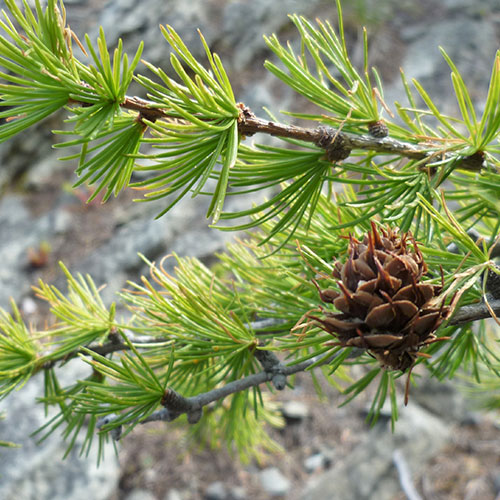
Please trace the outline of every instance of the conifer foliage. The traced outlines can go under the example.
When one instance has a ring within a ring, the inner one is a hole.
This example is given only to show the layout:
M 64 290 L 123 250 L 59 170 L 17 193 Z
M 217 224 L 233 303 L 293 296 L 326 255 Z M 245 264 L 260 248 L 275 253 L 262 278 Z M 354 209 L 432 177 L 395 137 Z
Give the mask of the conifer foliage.
M 224 443 L 245 460 L 277 447 L 265 433 L 265 424 L 281 425 L 271 393 L 290 385 L 294 373 L 317 370 L 351 400 L 370 386 L 376 387 L 369 417 L 374 422 L 388 396 L 395 422 L 404 389 L 397 379 L 407 373 L 406 394 L 416 375 L 426 373 L 442 379 L 461 373 L 489 392 L 485 405 L 498 407 L 499 332 L 483 319 L 499 312 L 497 268 L 492 258 L 500 228 L 500 99 L 500 52 L 494 58 L 487 98 L 481 115 L 475 109 L 464 79 L 444 50 L 460 115 L 446 116 L 418 81 L 410 81 L 401 73 L 408 103 L 386 103 L 379 73 L 369 65 L 367 34 L 364 30 L 364 62 L 357 68 L 349 58 L 339 1 L 337 23 L 289 16 L 300 36 L 300 53 L 273 34 L 264 39 L 275 57 L 264 66 L 283 83 L 311 102 L 317 111 L 310 114 L 287 111 L 287 120 L 309 120 L 312 127 L 298 127 L 273 117 L 262 118 L 235 97 L 223 63 L 199 34 L 206 58 L 199 62 L 172 27 L 162 26 L 159 33 L 171 50 L 168 68 L 160 68 L 141 60 L 142 44 L 130 58 L 123 50 L 121 40 L 110 53 L 102 28 L 96 41 L 70 30 L 62 1 L 23 3 L 5 0 L 0 39 L 0 119 L 0 141 L 5 141 L 62 109 L 68 114 L 65 129 L 53 132 L 60 137 L 56 148 L 78 147 L 78 152 L 62 159 L 77 160 L 75 186 L 90 184 L 104 201 L 131 187 L 144 194 L 140 201 L 155 200 L 163 217 L 183 196 L 210 196 L 208 215 L 217 230 L 252 229 L 245 239 L 230 244 L 213 271 L 195 259 L 169 256 L 178 263 L 173 277 L 162 263 L 147 262 L 151 272 L 116 297 L 120 304 L 104 304 L 91 276 L 74 275 L 61 264 L 68 283 L 65 292 L 41 281 L 34 291 L 49 304 L 54 321 L 44 328 L 27 325 L 14 303 L 10 311 L 0 311 L 0 397 L 7 397 L 34 376 L 45 378 L 45 390 L 38 401 L 58 411 L 36 434 L 41 438 L 59 431 L 71 450 L 80 436 L 85 454 L 97 439 L 100 451 L 107 440 L 118 441 L 140 424 L 186 418 L 194 438 L 214 444 Z M 59 379 L 60 366 L 73 357 L 88 365 L 88 376 L 64 386 Z M 237 212 L 225 211 L 225 198 L 265 190 L 267 198 Z M 132 80 L 144 90 L 142 97 L 128 95 Z M 265 133 L 278 138 L 272 146 L 259 143 Z M 358 364 L 365 375 L 352 379 L 350 366 Z

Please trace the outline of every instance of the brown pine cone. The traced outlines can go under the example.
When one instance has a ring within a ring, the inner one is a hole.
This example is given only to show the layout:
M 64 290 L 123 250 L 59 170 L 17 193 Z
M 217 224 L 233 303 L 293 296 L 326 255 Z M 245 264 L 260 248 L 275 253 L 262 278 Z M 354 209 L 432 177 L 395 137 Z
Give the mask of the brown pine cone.
M 372 221 L 372 231 L 365 236 L 362 242 L 351 236 L 348 249 L 349 257 L 345 263 L 336 262 L 333 274 L 339 281 L 340 293 L 332 289 L 319 290 L 321 299 L 325 302 L 333 304 L 341 313 L 326 312 L 322 318 L 312 317 L 322 329 L 333 335 L 341 346 L 363 348 L 379 361 L 383 368 L 405 371 L 413 366 L 421 348 L 438 340 L 434 333 L 450 312 L 449 306 L 444 306 L 444 296 L 439 296 L 443 286 L 419 282 L 428 269 L 417 244 L 410 233 L 399 235 L 397 229 L 379 229 Z

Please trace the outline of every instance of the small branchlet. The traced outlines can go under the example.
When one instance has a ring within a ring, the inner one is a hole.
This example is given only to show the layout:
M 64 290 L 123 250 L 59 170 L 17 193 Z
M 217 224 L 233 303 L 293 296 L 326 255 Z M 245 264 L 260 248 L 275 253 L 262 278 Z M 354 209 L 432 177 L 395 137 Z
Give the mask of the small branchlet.
M 487 273 L 485 286 L 486 292 L 490 294 L 494 299 L 500 299 L 500 267 L 495 264 L 495 270 L 491 269 Z
M 103 427 L 112 423 L 119 418 L 119 415 L 113 413 L 99 418 L 96 425 L 100 431 Z M 110 435 L 114 441 L 120 441 L 123 431 L 123 425 L 118 426 L 113 428 L 109 431 Z
M 184 413 L 188 413 L 188 421 L 190 421 L 189 416 L 193 406 L 189 399 L 181 395 L 177 392 L 172 389 L 167 388 L 161 400 L 161 405 L 165 407 L 168 412 L 169 417 L 168 420 L 173 420 L 177 418 Z M 197 415 L 199 408 L 197 410 Z
M 368 125 L 368 130 L 371 135 L 376 138 L 380 138 L 387 137 L 389 134 L 389 130 L 387 126 L 383 120 L 378 120 L 380 121 L 373 122 Z
M 282 368 L 284 368 L 282 364 L 278 358 L 272 351 L 260 349 L 254 349 L 254 354 L 256 358 L 260 363 L 262 367 L 266 373 L 270 374 L 272 383 L 276 390 L 283 390 L 286 386 L 287 380 Z
M 324 127 L 319 127 L 315 130 L 319 133 L 319 138 L 315 141 L 316 145 L 325 149 L 326 151 L 326 157 L 330 162 L 335 163 L 346 159 L 350 156 L 352 149 L 348 144 L 348 142 L 340 130 Z

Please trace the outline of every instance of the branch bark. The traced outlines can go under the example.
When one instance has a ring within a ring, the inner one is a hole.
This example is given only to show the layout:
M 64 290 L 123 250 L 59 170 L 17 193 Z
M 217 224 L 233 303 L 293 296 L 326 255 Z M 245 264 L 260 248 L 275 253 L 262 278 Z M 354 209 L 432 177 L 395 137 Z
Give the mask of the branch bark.
M 256 350 L 255 355 L 263 367 L 262 371 L 231 382 L 221 387 L 190 397 L 185 397 L 171 389 L 167 389 L 161 402 L 163 407 L 150 415 L 139 423 L 144 424 L 156 421 L 173 421 L 183 414 L 187 414 L 188 422 L 192 424 L 197 423 L 202 416 L 203 408 L 209 404 L 222 399 L 230 395 L 271 381 L 277 389 L 282 390 L 286 385 L 286 377 L 306 370 L 319 360 L 320 356 L 315 357 L 297 364 L 283 365 L 277 356 L 272 351 Z M 448 324 L 459 325 L 474 321 L 491 317 L 490 311 L 485 302 L 464 306 L 455 312 Z M 493 299 L 488 301 L 489 306 L 494 313 L 500 315 L 500 299 Z M 121 438 L 121 426 L 113 430 L 112 437 L 117 440 Z M 273 325 L 273 319 L 256 322 L 255 325 L 262 323 L 267 329 Z M 99 425 L 110 423 L 113 419 L 119 417 L 107 415 Z M 354 349 L 349 358 L 357 357 L 363 353 L 363 349 Z M 325 364 L 331 361 L 332 357 L 323 359 Z M 280 321 L 276 320 L 274 324 L 279 325 Z
M 484 301 L 474 304 L 463 306 L 455 311 L 447 323 L 450 325 L 460 325 L 479 320 L 491 318 L 490 307 L 494 314 L 500 316 L 500 299 L 489 298 L 488 302 L 489 308 Z M 129 350 L 129 345 L 122 341 L 115 339 L 105 344 L 89 347 L 91 351 L 104 356 L 115 352 Z M 274 375 L 279 374 L 281 368 L 277 368 L 276 357 L 271 351 L 256 350 L 256 356 L 263 368 Z M 270 318 L 251 323 L 247 325 L 259 334 L 258 330 L 262 330 L 281 325 L 284 321 L 276 319 Z M 58 361 L 66 361 L 77 356 L 79 354 L 88 354 L 78 350 L 59 358 L 46 363 L 37 370 L 52 368 Z M 146 347 L 150 343 L 155 344 L 159 342 L 165 342 L 169 339 L 148 337 L 146 338 L 135 338 L 131 339 L 132 343 Z M 277 389 L 281 384 L 277 382 Z
M 264 370 L 263 371 L 229 383 L 222 387 L 190 397 L 185 397 L 169 389 L 169 401 L 164 401 L 165 407 L 154 412 L 139 423 L 143 424 L 154 421 L 171 421 L 177 418 L 184 413 L 188 413 L 188 420 L 191 424 L 197 422 L 201 416 L 203 407 L 215 401 L 221 400 L 230 395 L 271 381 L 276 374 L 273 370 L 268 371 Z M 316 357 L 301 363 L 290 365 L 281 366 L 281 372 L 285 377 L 305 370 L 317 361 Z
M 319 357 L 315 357 L 297 364 L 289 365 L 283 365 L 272 351 L 256 350 L 256 355 L 264 369 L 260 372 L 229 383 L 222 387 L 190 397 L 185 397 L 169 389 L 163 401 L 164 407 L 154 412 L 140 423 L 144 424 L 154 421 L 172 421 L 187 412 L 189 423 L 195 423 L 201 418 L 203 407 L 213 402 L 223 399 L 229 395 L 272 381 L 278 372 L 286 380 L 287 376 L 306 370 L 318 361 Z M 490 317 L 490 311 L 484 302 L 471 305 L 464 306 L 458 310 L 448 322 L 452 325 L 458 325 L 473 321 Z M 500 314 L 500 299 L 489 301 L 489 305 L 495 314 Z M 353 358 L 365 351 L 360 349 L 353 353 Z M 330 362 L 331 358 L 326 358 L 324 362 Z
M 463 306 L 455 312 L 447 324 L 454 325 L 459 325 L 475 321 L 492 317 L 489 309 L 486 303 L 484 301 L 479 303 Z M 489 299 L 488 302 L 489 306 L 494 313 L 496 315 L 500 316 L 500 299 Z
M 338 143 L 342 144 L 342 150 L 347 152 L 346 156 L 338 158 L 333 155 L 332 161 L 347 158 L 353 149 L 374 151 L 379 153 L 396 155 L 411 159 L 432 161 L 446 157 L 457 161 L 457 167 L 467 170 L 476 171 L 480 170 L 482 166 L 482 154 L 478 153 L 458 158 L 454 154 L 429 151 L 429 147 L 397 140 L 390 137 L 377 138 L 368 134 L 360 135 L 329 127 L 306 128 L 278 123 L 256 117 L 254 113 L 244 105 L 240 104 L 241 113 L 238 122 L 239 133 L 243 136 L 250 136 L 256 133 L 261 133 L 274 136 L 299 140 L 312 143 L 324 148 L 328 152 L 333 149 L 338 149 Z M 127 96 L 121 105 L 122 108 L 139 112 L 138 119 L 145 119 L 153 122 L 159 119 L 173 119 L 170 114 L 152 102 L 135 96 Z

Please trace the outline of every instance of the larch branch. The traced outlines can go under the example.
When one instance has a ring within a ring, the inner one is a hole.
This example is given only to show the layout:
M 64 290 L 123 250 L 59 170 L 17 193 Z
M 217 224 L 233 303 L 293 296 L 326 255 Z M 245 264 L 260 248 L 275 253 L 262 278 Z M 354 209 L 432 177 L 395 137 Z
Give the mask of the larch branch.
M 478 160 L 477 154 L 458 158 L 451 153 L 437 153 L 435 149 L 430 152 L 428 146 L 401 141 L 389 137 L 377 138 L 365 133 L 361 135 L 340 130 L 329 127 L 322 127 L 308 128 L 274 122 L 256 117 L 250 109 L 242 104 L 239 104 L 240 114 L 238 121 L 239 132 L 243 136 L 250 136 L 257 133 L 261 133 L 272 136 L 294 139 L 312 143 L 322 147 L 327 151 L 337 145 L 330 139 L 334 138 L 342 144 L 342 149 L 348 152 L 346 158 L 353 149 L 373 151 L 384 154 L 391 154 L 415 160 L 426 160 L 430 162 L 443 157 L 453 158 L 461 169 L 476 171 L 481 169 L 482 162 Z M 158 119 L 173 119 L 172 115 L 153 102 L 134 96 L 126 96 L 121 106 L 122 108 L 139 112 L 139 118 L 154 122 Z

